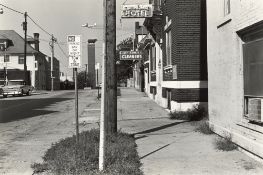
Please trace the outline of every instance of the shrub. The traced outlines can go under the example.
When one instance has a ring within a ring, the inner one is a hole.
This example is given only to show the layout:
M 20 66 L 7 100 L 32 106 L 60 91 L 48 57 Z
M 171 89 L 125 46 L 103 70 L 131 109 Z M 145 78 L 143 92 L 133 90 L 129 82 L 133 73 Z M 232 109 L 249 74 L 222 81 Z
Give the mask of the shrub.
M 176 111 L 170 112 L 170 118 L 173 119 L 182 120 L 197 121 L 202 120 L 202 119 L 207 117 L 207 112 L 205 108 L 199 105 L 194 105 L 192 109 L 188 109 L 187 111 Z
M 80 133 L 79 138 L 79 143 L 78 147 L 75 143 L 75 136 L 70 137 L 62 140 L 57 143 L 53 144 L 50 149 L 47 150 L 43 158 L 44 162 L 41 164 L 36 164 L 36 163 L 31 166 L 34 170 L 35 173 L 43 171 L 52 172 L 49 174 L 78 174 L 103 175 L 108 174 L 125 175 L 127 174 L 142 175 L 140 168 L 141 164 L 137 153 L 135 140 L 133 136 L 120 132 L 115 135 L 108 136 L 106 140 L 105 165 L 105 172 L 99 172 L 98 169 L 99 145 L 99 130 L 92 130 Z
M 214 141 L 215 146 L 218 150 L 227 151 L 231 151 L 237 149 L 237 146 L 232 142 L 232 138 L 231 135 L 229 136 L 224 137 L 226 138 L 220 137 L 215 138 L 215 143 Z
M 194 130 L 204 134 L 208 135 L 213 134 L 213 130 L 211 129 L 207 120 L 202 120 L 199 124 L 199 126 Z

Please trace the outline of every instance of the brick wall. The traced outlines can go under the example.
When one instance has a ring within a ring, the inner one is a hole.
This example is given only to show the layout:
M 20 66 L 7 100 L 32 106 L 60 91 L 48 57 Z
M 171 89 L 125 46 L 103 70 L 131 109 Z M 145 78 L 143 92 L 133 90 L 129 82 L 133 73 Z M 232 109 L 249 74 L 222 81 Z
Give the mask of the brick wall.
M 192 81 L 197 80 L 207 80 L 206 45 L 206 11 L 205 0 L 166 0 L 166 3 L 162 6 L 163 12 L 163 28 L 165 24 L 165 17 L 168 16 L 172 21 L 171 27 L 172 37 L 172 64 L 177 66 L 177 73 L 179 81 L 184 80 Z M 169 71 L 164 71 L 164 81 L 173 81 Z M 166 59 L 165 44 L 163 44 L 163 63 L 166 67 Z M 163 35 L 164 43 L 166 43 L 165 38 L 165 33 L 163 30 Z
M 206 88 L 201 88 L 183 89 L 173 89 L 163 88 L 162 91 L 162 97 L 165 98 L 167 97 L 166 91 L 169 90 L 171 90 L 171 100 L 175 101 L 179 103 L 186 102 L 207 102 L 208 100 L 208 89 Z

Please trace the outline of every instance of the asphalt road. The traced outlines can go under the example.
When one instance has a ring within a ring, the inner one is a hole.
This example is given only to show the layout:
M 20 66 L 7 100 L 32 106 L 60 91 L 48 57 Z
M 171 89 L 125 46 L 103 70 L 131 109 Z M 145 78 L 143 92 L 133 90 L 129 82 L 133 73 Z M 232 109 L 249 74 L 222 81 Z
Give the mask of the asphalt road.
M 54 143 L 62 139 L 75 134 L 75 108 L 74 91 L 55 91 L 37 95 L 17 97 L 0 98 L 0 174 L 17 175 L 32 174 L 31 164 L 38 162 L 42 162 L 42 157 L 47 149 Z M 79 115 L 81 115 L 85 108 L 96 101 L 96 91 L 90 90 L 79 91 Z M 84 129 L 84 126 L 79 128 Z
M 74 92 L 70 91 L 59 91 L 61 92 L 47 93 L 37 94 L 30 96 L 25 96 L 21 97 L 17 96 L 16 97 L 10 96 L 7 97 L 9 98 L 1 98 L 0 101 L 0 123 L 5 123 L 13 121 L 22 120 L 20 119 L 30 118 L 42 115 L 54 113 L 59 111 L 53 111 L 46 109 L 44 109 L 48 106 L 65 101 L 70 100 L 74 98 Z

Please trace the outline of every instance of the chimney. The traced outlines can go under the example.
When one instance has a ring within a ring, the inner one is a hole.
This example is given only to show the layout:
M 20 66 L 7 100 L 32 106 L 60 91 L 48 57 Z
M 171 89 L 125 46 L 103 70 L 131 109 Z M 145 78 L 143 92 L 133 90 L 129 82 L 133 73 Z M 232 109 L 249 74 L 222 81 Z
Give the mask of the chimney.
M 96 80 L 95 63 L 95 42 L 98 40 L 96 39 L 89 39 L 88 42 L 88 78 L 90 85 L 92 89 L 96 88 Z
M 33 34 L 34 36 L 34 40 L 35 50 L 39 51 L 39 33 L 35 33 Z

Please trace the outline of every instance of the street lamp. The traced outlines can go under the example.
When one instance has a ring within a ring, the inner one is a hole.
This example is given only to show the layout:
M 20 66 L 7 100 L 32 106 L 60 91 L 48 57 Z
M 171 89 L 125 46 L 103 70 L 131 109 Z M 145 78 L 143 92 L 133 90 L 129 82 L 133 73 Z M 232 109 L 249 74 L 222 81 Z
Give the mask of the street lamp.
M 96 26 L 96 23 L 95 23 L 91 25 L 90 25 L 87 23 L 84 24 L 80 26 L 83 27 L 92 28 Z

